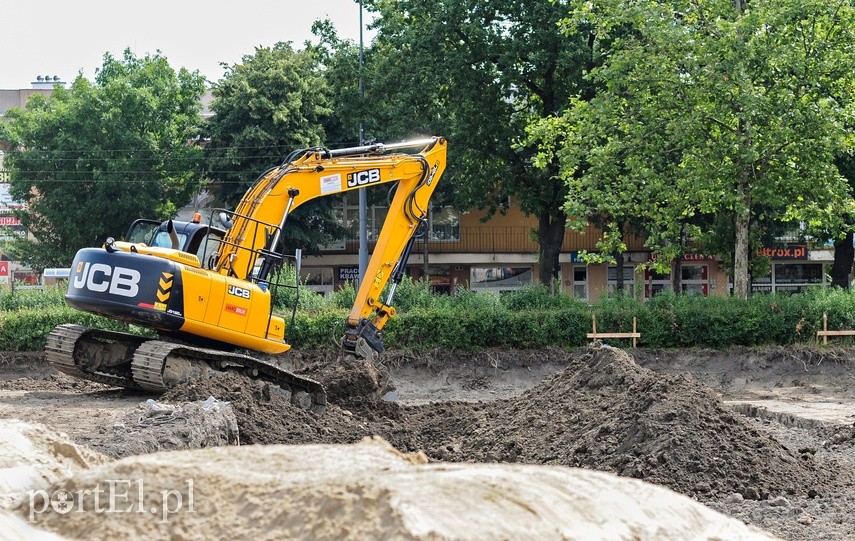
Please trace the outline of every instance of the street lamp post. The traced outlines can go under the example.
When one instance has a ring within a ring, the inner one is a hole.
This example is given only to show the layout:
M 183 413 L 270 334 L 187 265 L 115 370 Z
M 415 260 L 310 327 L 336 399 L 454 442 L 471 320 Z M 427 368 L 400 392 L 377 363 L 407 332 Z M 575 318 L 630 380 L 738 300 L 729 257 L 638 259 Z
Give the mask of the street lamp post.
M 364 278 L 368 262 L 367 233 L 367 194 L 365 189 L 358 190 L 358 196 L 359 210 L 358 214 L 359 224 L 359 249 L 358 254 L 359 276 L 359 285 Z M 358 88 L 360 99 L 360 108 L 364 97 L 363 79 L 363 2 L 360 0 L 359 5 L 359 71 Z M 360 119 L 359 128 L 359 145 L 364 146 L 364 129 L 362 121 Z

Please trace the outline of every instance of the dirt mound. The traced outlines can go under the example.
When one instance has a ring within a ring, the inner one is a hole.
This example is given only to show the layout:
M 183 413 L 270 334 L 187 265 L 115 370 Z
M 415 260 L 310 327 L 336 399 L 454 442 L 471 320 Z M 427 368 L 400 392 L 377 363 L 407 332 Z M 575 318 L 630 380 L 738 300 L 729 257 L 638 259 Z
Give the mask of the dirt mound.
M 702 499 L 719 498 L 735 492 L 749 499 L 765 499 L 771 495 L 784 494 L 812 495 L 828 474 L 815 465 L 812 453 L 792 453 L 772 438 L 759 433 L 740 415 L 725 407 L 715 393 L 686 376 L 657 374 L 638 366 L 623 350 L 602 347 L 572 360 L 568 368 L 514 400 L 500 402 L 476 412 L 468 430 L 446 440 L 443 459 L 554 464 L 599 469 L 646 480 Z
M 238 423 L 230 404 L 209 397 L 206 401 L 187 402 L 176 404 L 167 404 L 150 399 L 142 403 L 138 407 L 106 426 L 102 426 L 91 434 L 81 438 L 82 443 L 103 454 L 115 458 L 161 451 L 178 450 L 230 445 L 237 445 L 239 441 Z
M 320 418 L 291 405 L 286 396 L 274 387 L 233 374 L 223 374 L 178 388 L 164 396 L 164 401 L 195 401 L 211 396 L 231 403 L 237 417 L 242 443 L 353 443 L 366 436 L 380 435 L 404 452 L 424 451 L 430 459 L 459 462 L 511 462 L 572 466 L 602 470 L 649 481 L 707 501 L 737 493 L 748 499 L 762 499 L 781 494 L 814 496 L 830 474 L 817 465 L 810 450 L 794 452 L 754 429 L 747 419 L 727 408 L 713 391 L 684 375 L 660 375 L 637 365 L 624 350 L 606 347 L 566 355 L 567 368 L 515 399 L 476 403 L 448 402 L 409 407 L 380 401 L 366 401 L 344 391 L 332 393 L 339 401 L 330 405 L 325 415 Z M 355 389 L 370 371 L 346 371 L 328 367 L 309 374 L 335 389 L 347 389 L 347 376 L 355 378 Z
M 204 400 L 212 396 L 221 401 L 229 402 L 237 420 L 240 444 L 260 444 L 283 443 L 294 444 L 317 443 L 352 443 L 372 434 L 371 430 L 354 419 L 353 415 L 334 405 L 328 406 L 326 413 L 320 417 L 291 404 L 289 395 L 276 386 L 248 378 L 236 373 L 221 373 L 213 372 L 209 378 L 194 380 L 172 389 L 162 396 L 161 401 L 168 403 L 177 403 Z
M 0 509 L 14 506 L 26 499 L 28 492 L 43 489 L 57 481 L 74 475 L 85 469 L 109 462 L 108 458 L 76 444 L 70 440 L 66 436 L 44 426 L 7 419 L 0 419 Z

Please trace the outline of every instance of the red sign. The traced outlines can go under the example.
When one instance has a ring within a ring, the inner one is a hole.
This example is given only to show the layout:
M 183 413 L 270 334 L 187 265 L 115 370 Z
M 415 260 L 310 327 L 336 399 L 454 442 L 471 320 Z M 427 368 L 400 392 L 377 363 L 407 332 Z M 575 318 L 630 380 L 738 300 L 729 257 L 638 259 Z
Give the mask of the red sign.
M 4 276 L 8 277 L 9 275 L 9 262 L 7 261 L 0 261 L 0 276 Z
M 784 248 L 776 248 L 764 247 L 757 251 L 757 256 L 764 256 L 773 259 L 789 259 L 808 260 L 806 245 L 789 245 Z
M 229 304 L 225 304 L 225 310 L 236 314 L 242 316 L 247 316 L 247 309 L 245 308 Z
M 19 218 L 11 216 L 0 216 L 0 226 L 17 226 L 22 224 Z

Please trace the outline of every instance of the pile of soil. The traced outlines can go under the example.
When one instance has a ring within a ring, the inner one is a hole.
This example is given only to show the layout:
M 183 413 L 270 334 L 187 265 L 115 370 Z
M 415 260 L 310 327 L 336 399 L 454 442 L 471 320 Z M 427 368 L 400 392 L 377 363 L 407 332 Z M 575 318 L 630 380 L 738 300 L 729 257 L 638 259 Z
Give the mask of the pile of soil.
M 748 499 L 764 499 L 777 494 L 814 495 L 830 474 L 816 465 L 810 452 L 792 452 L 770 437 L 759 433 L 744 417 L 727 409 L 715 393 L 686 376 L 657 374 L 639 366 L 622 350 L 602 348 L 571 360 L 567 368 L 520 397 L 479 408 L 476 419 L 446 441 L 442 459 L 490 462 L 517 462 L 574 466 L 609 471 L 659 484 L 701 499 L 715 499 L 736 492 Z
M 108 426 L 103 426 L 79 439 L 87 447 L 113 458 L 157 452 L 234 445 L 239 444 L 239 430 L 236 418 L 230 406 L 210 397 L 208 400 L 175 404 L 167 404 L 149 399 Z
M 816 496 L 835 474 L 816 462 L 811 449 L 789 450 L 772 438 L 757 431 L 746 418 L 728 409 L 714 392 L 685 375 L 660 375 L 637 365 L 625 351 L 604 347 L 566 355 L 566 368 L 517 398 L 487 402 L 447 402 L 418 406 L 402 406 L 360 395 L 334 394 L 324 416 L 317 417 L 290 404 L 286 395 L 266 384 L 234 374 L 222 374 L 208 380 L 198 380 L 170 391 L 162 400 L 180 402 L 203 400 L 209 396 L 230 402 L 237 418 L 242 443 L 353 443 L 366 436 L 379 435 L 404 452 L 422 451 L 432 460 L 460 462 L 508 462 L 573 466 L 607 471 L 652 482 L 708 502 L 736 493 L 747 499 L 761 500 L 784 494 L 806 497 Z M 335 389 L 348 389 L 342 376 L 349 372 L 338 363 L 306 363 L 307 374 L 325 383 L 335 373 Z M 351 366 L 355 389 L 364 387 L 365 367 Z

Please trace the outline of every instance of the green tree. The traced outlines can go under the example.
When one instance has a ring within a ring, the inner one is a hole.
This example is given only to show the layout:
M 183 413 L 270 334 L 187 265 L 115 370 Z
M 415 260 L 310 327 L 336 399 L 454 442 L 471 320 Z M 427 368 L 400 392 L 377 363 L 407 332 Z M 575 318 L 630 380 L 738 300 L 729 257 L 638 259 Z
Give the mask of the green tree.
M 202 150 L 187 142 L 198 133 L 201 96 L 206 82 L 200 74 L 182 69 L 176 72 L 160 53 L 138 58 L 127 49 L 120 60 L 107 53 L 92 82 L 79 75 L 68 89 L 57 87 L 50 97 L 32 96 L 25 109 L 12 109 L 7 112 L 9 137 L 12 149 L 6 156 L 6 164 L 11 172 L 10 193 L 25 206 L 20 212 L 22 223 L 33 237 L 15 240 L 11 248 L 16 258 L 30 263 L 35 269 L 69 265 L 77 249 L 102 243 L 109 236 L 120 236 L 132 221 L 142 217 L 167 218 L 188 201 L 201 184 L 197 173 Z
M 449 151 L 450 173 L 444 184 L 447 189 L 452 184 L 457 207 L 486 209 L 490 215 L 505 208 L 509 196 L 526 214 L 536 216 L 541 282 L 549 283 L 557 277 L 567 217 L 562 207 L 566 191 L 553 162 L 544 170 L 531 165 L 536 149 L 520 143 L 526 126 L 533 120 L 562 112 L 572 95 L 590 95 L 591 85 L 583 79 L 584 71 L 593 67 L 594 35 L 583 30 L 570 35 L 558 32 L 558 22 L 568 15 L 568 2 L 525 0 L 441 0 L 430 2 L 415 0 L 370 0 L 365 3 L 379 14 L 374 23 L 377 33 L 367 65 L 371 76 L 366 78 L 366 104 L 372 108 L 365 125 L 371 135 L 391 131 L 406 135 L 430 132 L 447 136 L 451 142 Z
M 855 70 L 855 11 L 850 1 L 752 0 L 748 8 L 742 0 L 690 1 L 614 0 L 579 10 L 568 21 L 567 31 L 573 36 L 579 24 L 593 25 L 597 33 L 613 40 L 606 64 L 592 71 L 591 79 L 605 88 L 589 103 L 578 100 L 565 117 L 549 126 L 535 126 L 547 155 L 553 151 L 563 158 L 562 176 L 572 185 L 581 172 L 583 184 L 593 191 L 597 183 L 614 182 L 613 192 L 642 190 L 642 197 L 628 200 L 627 205 L 649 200 L 631 211 L 647 220 L 651 248 L 662 248 L 673 235 L 665 224 L 696 223 L 717 224 L 719 220 L 695 220 L 698 214 L 731 217 L 734 295 L 745 298 L 749 291 L 749 266 L 754 248 L 752 230 L 767 219 L 840 229 L 852 201 L 833 160 L 846 146 L 845 120 L 852 110 L 853 74 Z
M 253 55 L 244 56 L 241 63 L 228 67 L 223 79 L 214 86 L 211 108 L 215 114 L 207 124 L 212 143 L 206 151 L 213 187 L 227 206 L 234 206 L 262 172 L 281 163 L 294 150 L 321 145 L 325 140 L 324 124 L 330 116 L 329 89 L 316 51 L 312 47 L 296 51 L 290 43 L 278 43 L 271 48 L 258 47 Z M 300 207 L 289 219 L 289 227 L 282 233 L 286 245 L 314 251 L 334 238 L 341 238 L 344 232 L 333 213 L 331 198 L 322 198 Z

